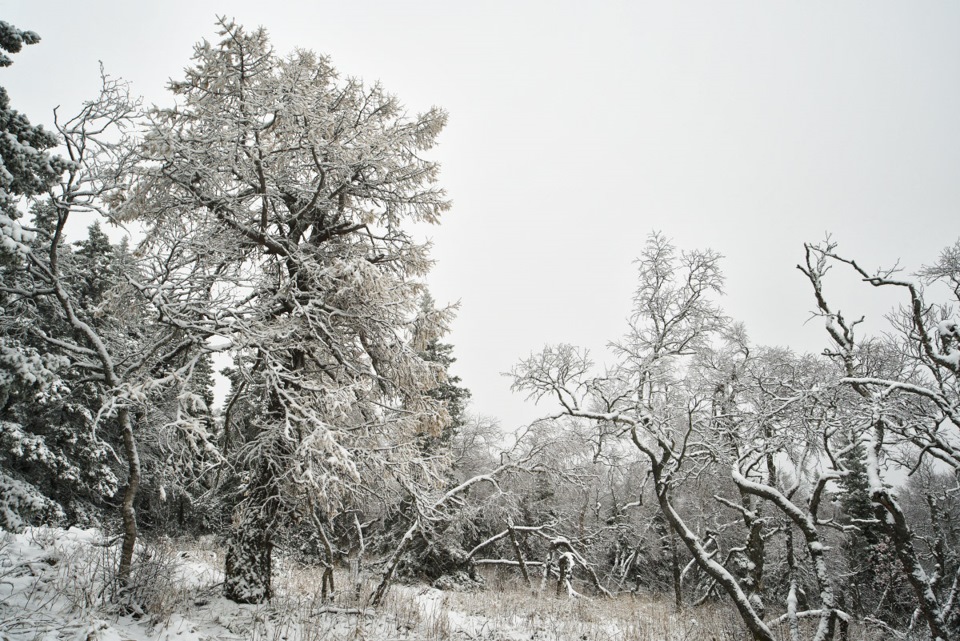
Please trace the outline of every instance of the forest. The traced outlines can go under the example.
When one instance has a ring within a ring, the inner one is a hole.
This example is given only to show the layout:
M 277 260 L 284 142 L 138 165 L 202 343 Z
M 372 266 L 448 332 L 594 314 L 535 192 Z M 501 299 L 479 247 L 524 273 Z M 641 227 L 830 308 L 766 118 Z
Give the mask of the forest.
M 98 96 L 73 115 L 58 113 L 54 131 L 33 125 L 0 87 L 0 602 L 0 639 L 66 638 L 42 635 L 34 597 L 67 557 L 17 558 L 18 541 L 49 546 L 92 529 L 97 581 L 79 590 L 76 576 L 57 588 L 85 616 L 154 622 L 180 607 L 157 599 L 154 586 L 178 581 L 176 559 L 158 562 L 163 545 L 208 546 L 217 578 L 190 607 L 218 598 L 260 612 L 300 597 L 276 577 L 306 567 L 311 616 L 373 618 L 416 585 L 447 593 L 555 604 L 562 608 L 621 608 L 639 628 L 618 627 L 603 617 L 583 636 L 543 632 L 539 638 L 750 638 L 756 640 L 960 639 L 960 324 L 960 242 L 931 250 L 928 264 L 916 272 L 866 267 L 831 239 L 797 244 L 796 263 L 825 346 L 817 354 L 752 344 L 747 327 L 724 313 L 721 255 L 709 249 L 686 249 L 655 230 L 638 246 L 632 312 L 622 335 L 609 337 L 617 361 L 597 364 L 587 350 L 563 342 L 520 355 L 508 376 L 516 393 L 539 401 L 545 416 L 521 427 L 472 413 L 468 386 L 450 371 L 458 348 L 446 341 L 457 307 L 436 303 L 426 283 L 433 260 L 417 226 L 441 224 L 450 204 L 431 153 L 448 116 L 440 108 L 413 115 L 381 85 L 339 75 L 329 58 L 304 50 L 277 53 L 263 29 L 248 29 L 222 17 L 215 39 L 199 41 L 182 76 L 170 82 L 171 107 L 146 107 L 123 80 L 104 73 Z M 832 284 L 853 277 L 862 291 L 883 289 L 899 301 L 878 327 L 864 323 L 852 301 Z M 0 22 L 0 66 L 9 66 L 24 46 L 44 46 L 27 26 Z M 651 606 L 678 625 L 721 612 L 730 628 L 644 633 Z M 447 621 L 444 629 L 409 628 L 401 638 L 515 638 L 493 628 L 466 631 Z M 399 638 L 396 630 L 382 637 L 356 627 L 352 638 Z M 75 638 L 109 639 L 92 628 Z M 224 399 L 215 398 L 218 379 L 228 386 Z M 117 243 L 109 230 L 128 230 Z

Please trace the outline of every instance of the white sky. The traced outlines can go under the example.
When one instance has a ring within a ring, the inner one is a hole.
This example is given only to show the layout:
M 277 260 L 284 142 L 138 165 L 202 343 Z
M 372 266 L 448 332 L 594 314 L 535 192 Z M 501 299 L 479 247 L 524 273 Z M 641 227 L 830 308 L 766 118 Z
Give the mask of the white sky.
M 443 163 L 441 181 L 455 203 L 444 224 L 431 231 L 437 265 L 431 279 L 437 301 L 463 301 L 453 333 L 458 372 L 474 395 L 473 411 L 499 417 L 508 428 L 544 413 L 511 393 L 502 372 L 543 344 L 564 341 L 591 347 L 602 362 L 606 342 L 622 335 L 634 285 L 632 261 L 650 230 L 659 229 L 683 248 L 712 247 L 726 256 L 727 312 L 745 322 L 755 342 L 818 350 L 826 342 L 821 322 L 805 323 L 814 304 L 797 265 L 804 241 L 820 241 L 827 231 L 866 266 L 929 263 L 960 234 L 960 4 L 953 2 L 702 2 L 436 1 L 274 2 L 175 0 L 157 2 L 6 0 L 0 19 L 41 34 L 41 43 L 24 49 L 0 75 L 14 107 L 47 124 L 55 104 L 69 113 L 98 90 L 98 59 L 110 74 L 129 79 L 148 102 L 168 103 L 164 85 L 187 65 L 194 41 L 216 38 L 215 15 L 234 16 L 242 25 L 267 27 L 278 52 L 304 47 L 328 54 L 342 74 L 380 81 L 414 112 L 439 104 L 451 114 L 434 157 Z M 875 314 L 885 306 L 863 287 L 850 289 L 844 311 Z

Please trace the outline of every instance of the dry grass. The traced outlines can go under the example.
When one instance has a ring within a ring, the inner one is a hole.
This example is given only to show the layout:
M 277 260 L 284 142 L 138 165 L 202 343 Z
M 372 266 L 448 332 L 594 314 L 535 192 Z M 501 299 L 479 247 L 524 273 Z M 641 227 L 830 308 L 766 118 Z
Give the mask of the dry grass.
M 669 640 L 684 641 L 739 641 L 744 638 L 743 628 L 735 613 L 726 608 L 709 605 L 677 612 L 672 602 L 655 596 L 646 597 L 588 598 L 569 599 L 565 596 L 557 597 L 550 593 L 538 595 L 526 588 L 511 582 L 496 588 L 477 593 L 451 593 L 448 597 L 448 607 L 466 614 L 476 622 L 483 622 L 484 638 L 497 639 L 504 630 L 518 631 L 518 638 L 595 641 L 665 641 Z
M 145 611 L 140 620 L 154 630 L 187 631 L 206 629 L 212 635 L 192 638 L 292 641 L 354 640 L 487 641 L 532 640 L 539 641 L 740 641 L 748 637 L 734 609 L 722 602 L 676 611 L 672 601 L 654 595 L 608 599 L 555 597 L 552 592 L 536 594 L 512 576 L 489 573 L 484 591 L 444 592 L 424 586 L 394 585 L 380 609 L 369 608 L 368 600 L 376 585 L 376 577 L 364 577 L 358 592 L 345 569 L 335 571 L 336 594 L 332 602 L 320 599 L 322 570 L 277 560 L 274 599 L 260 606 L 241 606 L 222 599 L 221 553 L 209 541 L 189 545 L 155 542 L 139 549 L 132 588 L 126 599 Z M 23 607 L 16 612 L 0 610 L 0 629 L 57 629 L 66 620 L 80 632 L 82 622 L 97 617 L 115 620 L 123 614 L 111 600 L 117 545 L 77 545 L 45 530 L 35 531 L 44 554 L 0 573 L 0 580 L 16 581 Z M 893 638 L 879 628 L 853 624 L 849 641 L 878 641 Z M 815 621 L 804 621 L 804 638 L 811 638 Z M 785 626 L 775 630 L 781 639 L 790 638 Z M 59 621 L 50 617 L 54 610 L 60 611 Z
M 613 599 L 556 597 L 551 590 L 539 595 L 518 581 L 492 572 L 486 576 L 487 589 L 467 592 L 444 592 L 421 585 L 394 585 L 379 609 L 370 608 L 369 601 L 379 576 L 364 576 L 358 591 L 345 568 L 335 570 L 336 591 L 332 601 L 323 602 L 320 597 L 322 569 L 279 561 L 274 580 L 275 596 L 270 603 L 259 606 L 229 606 L 234 618 L 220 614 L 222 624 L 236 632 L 243 632 L 253 641 L 320 641 L 329 639 L 367 641 L 398 640 L 438 641 L 495 641 L 522 640 L 551 641 L 741 641 L 749 637 L 735 610 L 723 601 L 676 611 L 673 601 L 656 595 L 622 596 Z M 877 628 L 852 624 L 849 641 L 885 641 L 890 636 Z M 158 602 L 171 605 L 180 599 L 181 607 L 189 606 L 191 597 L 183 593 Z M 802 638 L 812 638 L 816 621 L 802 621 Z M 774 629 L 781 639 L 790 638 L 785 624 Z

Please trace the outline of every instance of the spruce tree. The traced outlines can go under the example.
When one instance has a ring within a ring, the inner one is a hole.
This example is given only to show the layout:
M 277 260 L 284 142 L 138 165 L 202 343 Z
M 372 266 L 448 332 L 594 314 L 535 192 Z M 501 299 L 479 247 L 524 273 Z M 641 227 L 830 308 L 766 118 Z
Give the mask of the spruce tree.
M 12 108 L 7 90 L 0 85 L 0 217 L 0 225 L 7 226 L 19 217 L 17 206 L 21 196 L 31 196 L 44 193 L 57 179 L 70 164 L 62 158 L 47 152 L 58 143 L 56 136 L 42 127 L 32 125 L 26 116 Z M 0 67 L 8 67 L 14 62 L 8 54 L 18 53 L 23 46 L 37 43 L 41 38 L 34 32 L 21 30 L 6 22 L 0 20 Z
M 50 299 L 43 298 L 27 301 L 3 292 L 0 296 L 6 313 L 0 326 L 0 336 L 5 356 L 0 364 L 0 461 L 22 491 L 29 491 L 35 498 L 31 505 L 20 500 L 20 514 L 5 517 L 8 526 L 18 521 L 49 521 L 64 518 L 70 523 L 90 524 L 99 521 L 104 504 L 116 493 L 119 483 L 114 463 L 119 440 L 115 427 L 106 420 L 96 429 L 98 383 L 83 370 L 72 366 L 71 360 L 49 351 L 49 344 L 38 336 L 70 337 L 76 334 Z M 100 326 L 107 320 L 93 312 L 103 301 L 103 293 L 113 277 L 114 248 L 98 226 L 90 226 L 88 238 L 71 247 L 64 242 L 59 260 L 65 281 L 81 302 L 77 309 L 87 323 Z M 42 252 L 48 238 L 50 202 L 40 201 L 31 209 L 38 236 L 30 245 L 30 250 Z M 12 265 L 3 270 L 0 282 L 14 286 L 25 276 Z
M 840 501 L 844 524 L 856 527 L 848 533 L 843 545 L 843 551 L 848 563 L 849 579 L 846 583 L 850 597 L 849 607 L 858 614 L 877 616 L 892 623 L 910 615 L 913 608 L 908 585 L 904 582 L 893 545 L 882 521 L 885 516 L 884 511 L 872 501 L 866 467 L 864 463 L 865 452 L 863 443 L 856 443 L 843 459 L 847 474 L 839 479 Z

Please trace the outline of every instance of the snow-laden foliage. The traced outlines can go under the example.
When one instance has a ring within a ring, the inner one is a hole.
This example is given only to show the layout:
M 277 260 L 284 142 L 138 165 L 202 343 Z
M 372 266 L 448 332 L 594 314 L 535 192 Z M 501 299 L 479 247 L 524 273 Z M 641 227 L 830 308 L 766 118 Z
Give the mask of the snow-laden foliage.
M 102 92 L 72 119 L 55 121 L 65 159 L 50 154 L 57 137 L 33 126 L 0 97 L 0 527 L 11 530 L 36 522 L 105 523 L 120 502 L 121 546 L 101 591 L 132 612 L 149 607 L 141 578 L 160 567 L 134 555 L 139 532 L 215 531 L 227 540 L 223 587 L 230 600 L 256 604 L 277 596 L 272 583 L 276 551 L 317 564 L 318 604 L 344 597 L 333 576 L 349 567 L 352 600 L 382 607 L 390 585 L 400 575 L 452 589 L 475 589 L 505 576 L 530 591 L 574 598 L 666 593 L 677 610 L 727 598 L 755 640 L 849 638 L 857 616 L 879 629 L 949 639 L 960 631 L 960 514 L 955 477 L 960 465 L 960 325 L 960 244 L 909 279 L 892 271 L 867 272 L 828 243 L 809 247 L 802 266 L 833 344 L 822 356 L 754 345 L 719 306 L 724 282 L 715 251 L 681 251 L 659 233 L 638 249 L 636 289 L 625 335 L 612 345 L 613 361 L 600 369 L 587 351 L 568 344 L 549 346 L 514 367 L 514 389 L 557 405 L 555 413 L 520 429 L 466 416 L 468 392 L 450 372 L 453 348 L 442 341 L 453 311 L 435 306 L 424 283 L 432 261 L 410 225 L 437 222 L 449 206 L 429 154 L 446 119 L 438 108 L 413 115 L 381 87 L 339 76 L 328 59 L 304 50 L 278 56 L 263 30 L 247 31 L 224 18 L 217 42 L 200 42 L 183 77 L 170 83 L 176 106 L 142 112 L 124 84 L 104 74 Z M 831 265 L 853 269 L 867 284 L 899 290 L 906 298 L 882 335 L 862 339 L 857 325 L 831 306 L 825 277 Z M 143 235 L 115 246 L 96 222 L 79 242 L 64 236 L 77 214 L 134 226 Z M 38 38 L 0 21 L 0 49 L 12 54 Z M 212 398 L 216 362 L 231 385 L 222 408 Z
M 23 251 L 22 232 L 15 220 L 18 216 L 17 205 L 20 196 L 29 196 L 42 193 L 56 180 L 69 165 L 64 159 L 47 152 L 58 143 L 55 135 L 39 126 L 31 125 L 26 116 L 11 107 L 9 96 L 4 88 L 0 86 L 0 217 L 1 245 L 6 250 Z M 41 39 L 35 32 L 21 30 L 6 22 L 0 20 L 0 67 L 10 66 L 14 61 L 7 55 L 19 52 L 23 46 L 37 43 Z
M 5 391 L 4 396 L 8 397 L 10 388 L 15 387 L 32 392 L 32 396 L 37 400 L 46 400 L 58 397 L 67 389 L 58 372 L 69 365 L 69 360 L 62 355 L 39 352 L 36 348 L 22 344 L 13 337 L 0 337 L 0 387 Z
M 57 504 L 46 497 L 31 485 L 17 479 L 9 477 L 0 470 L 0 529 L 14 532 L 18 531 L 26 524 L 25 520 L 35 518 L 47 520 L 56 520 L 63 515 L 61 508 Z
M 179 101 L 176 108 L 155 110 L 143 140 L 144 165 L 119 213 L 148 225 L 144 248 L 175 260 L 158 261 L 139 287 L 170 325 L 228 349 L 234 354 L 233 389 L 224 418 L 224 442 L 236 482 L 236 526 L 228 562 L 227 593 L 239 600 L 258 601 L 270 595 L 270 550 L 275 529 L 291 519 L 299 520 L 315 509 L 328 516 L 350 508 L 358 497 L 412 494 L 442 483 L 442 456 L 424 456 L 417 439 L 441 433 L 451 422 L 443 400 L 429 393 L 444 379 L 442 364 L 424 359 L 422 350 L 442 333 L 448 312 L 419 308 L 425 290 L 421 280 L 430 265 L 426 244 L 415 241 L 406 227 L 411 222 L 435 222 L 448 204 L 435 184 L 438 166 L 421 158 L 432 147 L 446 117 L 437 109 L 408 117 L 399 102 L 379 87 L 339 78 L 327 59 L 302 50 L 284 58 L 274 53 L 263 30 L 250 32 L 224 21 L 220 42 L 199 44 L 184 79 L 170 84 Z M 199 287 L 210 295 L 203 310 L 182 302 Z
M 42 160 L 49 175 L 35 168 L 30 188 L 11 183 L 22 195 L 33 196 L 31 225 L 3 224 L 4 244 L 14 250 L 0 265 L 0 335 L 4 336 L 3 371 L 19 380 L 57 392 L 56 397 L 39 395 L 23 385 L 4 385 L 7 402 L 0 410 L 2 420 L 21 426 L 24 438 L 13 438 L 7 429 L 5 442 L 14 444 L 4 451 L 9 473 L 62 505 L 69 519 L 85 521 L 106 503 L 118 489 L 119 465 L 126 465 L 121 511 L 124 529 L 124 542 L 119 571 L 120 584 L 129 578 L 136 535 L 136 502 L 143 471 L 162 459 L 141 460 L 137 432 L 165 427 L 151 420 L 168 395 L 180 399 L 180 387 L 189 383 L 202 353 L 196 338 L 157 322 L 158 312 L 131 282 L 139 282 L 147 269 L 144 256 L 112 245 L 95 224 L 86 239 L 72 247 L 64 235 L 70 220 L 78 215 L 106 215 L 129 180 L 138 157 L 130 134 L 138 121 L 139 107 L 123 83 L 102 73 L 102 88 L 97 98 L 84 104 L 77 115 L 68 119 L 55 118 L 56 130 L 68 160 Z M 15 222 L 20 213 L 10 210 L 3 212 Z M 56 139 L 41 131 L 51 145 Z

